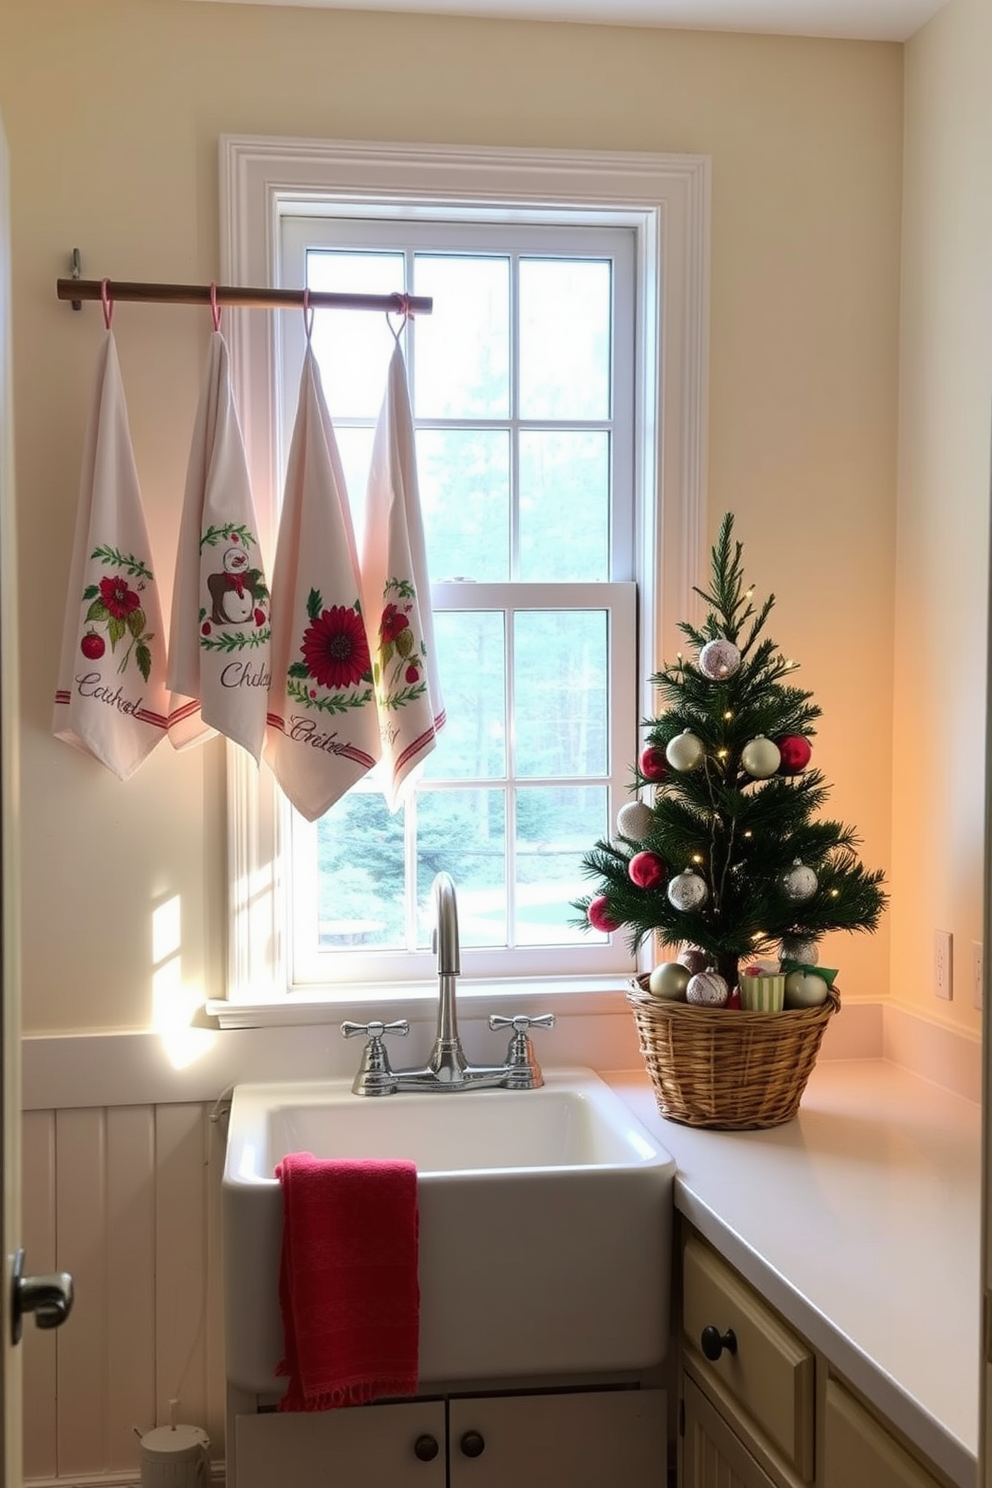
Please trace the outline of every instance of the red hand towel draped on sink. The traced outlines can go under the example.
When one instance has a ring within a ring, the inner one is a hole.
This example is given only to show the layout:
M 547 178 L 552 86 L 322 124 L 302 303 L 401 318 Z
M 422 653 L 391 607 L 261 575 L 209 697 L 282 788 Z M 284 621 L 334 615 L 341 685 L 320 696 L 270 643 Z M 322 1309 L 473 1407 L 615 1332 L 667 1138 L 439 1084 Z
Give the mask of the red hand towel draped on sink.
M 377 1398 L 415 1394 L 418 1378 L 419 1346 L 418 1221 L 416 1168 L 409 1162 L 323 1160 L 305 1152 L 287 1155 L 275 1171 L 282 1185 L 284 1222 L 279 1285 L 286 1352 L 277 1372 L 289 1378 L 289 1388 L 278 1409 L 316 1411 L 367 1403 Z

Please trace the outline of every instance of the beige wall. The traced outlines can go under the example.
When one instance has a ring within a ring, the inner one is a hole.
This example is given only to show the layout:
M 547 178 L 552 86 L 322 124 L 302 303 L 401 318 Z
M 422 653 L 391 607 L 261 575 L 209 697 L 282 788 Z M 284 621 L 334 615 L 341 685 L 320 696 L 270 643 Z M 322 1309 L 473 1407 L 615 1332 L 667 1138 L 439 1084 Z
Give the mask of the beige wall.
M 981 1017 L 972 1005 L 971 947 L 982 938 L 983 777 L 990 436 L 992 429 L 992 155 L 992 10 L 986 0 L 954 0 L 907 46 L 899 499 L 896 572 L 892 960 L 892 995 L 956 1026 L 978 1031 Z M 955 997 L 951 1006 L 934 1000 L 928 975 L 935 926 L 952 931 L 956 956 Z
M 148 1026 L 151 1010 L 151 911 L 164 897 L 182 895 L 184 982 L 200 996 L 219 993 L 223 964 L 223 769 L 220 749 L 177 757 L 165 743 L 125 786 L 49 734 L 84 419 L 101 327 L 93 306 L 77 317 L 54 299 L 54 281 L 77 245 L 89 276 L 209 281 L 218 267 L 217 138 L 221 132 L 706 153 L 713 157 L 713 206 L 709 525 L 734 508 L 756 583 L 779 594 L 774 633 L 825 711 L 816 758 L 834 784 L 831 811 L 861 828 L 866 861 L 888 868 L 898 304 L 902 129 L 902 49 L 897 46 L 132 0 L 37 0 L 0 6 L 0 91 L 12 156 L 15 373 L 21 576 L 24 818 L 24 1021 L 27 1032 Z M 153 547 L 164 572 L 175 541 L 193 409 L 208 325 L 195 311 L 121 306 L 115 324 Z M 850 996 L 884 993 L 888 967 L 888 925 L 875 937 L 840 938 L 829 950 Z

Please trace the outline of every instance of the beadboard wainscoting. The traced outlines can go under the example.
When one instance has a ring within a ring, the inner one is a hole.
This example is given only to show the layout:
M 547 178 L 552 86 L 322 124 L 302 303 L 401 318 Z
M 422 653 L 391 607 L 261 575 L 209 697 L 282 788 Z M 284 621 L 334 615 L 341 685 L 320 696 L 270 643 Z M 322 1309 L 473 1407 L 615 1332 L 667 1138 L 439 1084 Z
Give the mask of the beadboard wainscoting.
M 29 1482 L 130 1484 L 140 1477 L 140 1445 L 136 1435 L 169 1421 L 170 1400 L 179 1397 L 177 1420 L 204 1427 L 217 1457 L 223 1458 L 224 1377 L 219 1199 L 224 1147 L 223 1128 L 210 1120 L 211 1104 L 178 1103 L 29 1110 L 23 1115 L 23 1241 L 32 1273 L 64 1268 L 73 1274 L 76 1296 L 70 1324 L 51 1333 L 26 1325 L 22 1350 L 24 1374 L 24 1475 Z

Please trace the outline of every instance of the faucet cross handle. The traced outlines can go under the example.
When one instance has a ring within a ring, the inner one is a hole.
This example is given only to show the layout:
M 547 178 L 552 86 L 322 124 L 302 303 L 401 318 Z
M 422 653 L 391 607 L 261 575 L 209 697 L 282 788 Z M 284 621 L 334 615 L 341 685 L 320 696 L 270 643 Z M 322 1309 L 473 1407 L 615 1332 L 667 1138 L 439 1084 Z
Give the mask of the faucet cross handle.
M 491 1030 L 508 1028 L 512 1030 L 506 1061 L 506 1089 L 539 1089 L 544 1082 L 529 1035 L 529 1028 L 553 1028 L 556 1020 L 553 1012 L 533 1017 L 521 1014 L 510 1017 L 494 1014 L 489 1017 L 488 1024 Z
M 361 1063 L 352 1086 L 353 1093 L 367 1095 L 388 1095 L 396 1089 L 396 1078 L 390 1066 L 383 1039 L 388 1034 L 408 1035 L 410 1023 L 406 1019 L 387 1024 L 379 1020 L 372 1020 L 365 1024 L 346 1021 L 339 1026 L 344 1038 L 366 1036 L 368 1041 L 363 1052 Z
M 340 1030 L 344 1037 L 366 1036 L 374 1040 L 380 1040 L 386 1035 L 396 1034 L 404 1036 L 409 1033 L 409 1022 L 404 1019 L 387 1024 L 379 1020 L 373 1020 L 365 1024 L 348 1021 L 343 1022 L 340 1026 Z
M 488 1023 L 491 1030 L 497 1030 L 501 1028 L 512 1028 L 515 1034 L 524 1033 L 531 1027 L 544 1028 L 554 1028 L 556 1019 L 556 1015 L 552 1012 L 532 1017 L 520 1014 L 510 1017 L 494 1014 L 489 1017 Z

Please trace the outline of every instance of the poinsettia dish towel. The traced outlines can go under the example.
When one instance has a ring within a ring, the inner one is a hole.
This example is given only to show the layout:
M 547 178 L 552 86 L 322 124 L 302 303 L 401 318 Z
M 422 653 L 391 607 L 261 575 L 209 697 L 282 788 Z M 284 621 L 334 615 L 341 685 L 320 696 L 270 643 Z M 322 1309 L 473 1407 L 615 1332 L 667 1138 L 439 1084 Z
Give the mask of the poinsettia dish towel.
M 216 316 L 190 450 L 179 539 L 171 622 L 167 682 L 172 694 L 169 718 L 169 739 L 178 750 L 222 733 L 260 760 L 265 736 L 270 676 L 269 598 L 242 434 L 231 383 L 228 349 Z
M 273 573 L 271 684 L 264 756 L 284 793 L 307 820 L 316 820 L 374 766 L 381 750 L 370 654 L 361 607 L 357 554 L 341 461 L 321 385 L 319 371 L 308 339 L 301 379 L 298 408 L 291 442 Z
M 279 1281 L 285 1353 L 276 1373 L 288 1379 L 288 1388 L 278 1407 L 282 1411 L 315 1411 L 366 1404 L 379 1398 L 414 1395 L 418 1385 L 420 1302 L 418 1271 L 419 1221 L 416 1167 L 409 1161 L 319 1160 L 307 1151 L 286 1155 L 275 1171 L 282 1189 L 283 1227 Z
M 382 753 L 379 772 L 387 801 L 394 811 L 412 787 L 446 720 L 437 670 L 430 586 L 418 483 L 412 412 L 404 360 L 398 338 L 390 361 L 386 391 L 376 429 L 368 486 L 362 556 L 363 597 L 378 707 Z
M 106 333 L 98 360 L 94 397 L 86 434 L 53 721 L 53 734 L 92 756 L 122 780 L 127 780 L 164 737 L 167 725 L 166 647 L 159 596 L 142 505 L 115 342 L 108 315 Z

